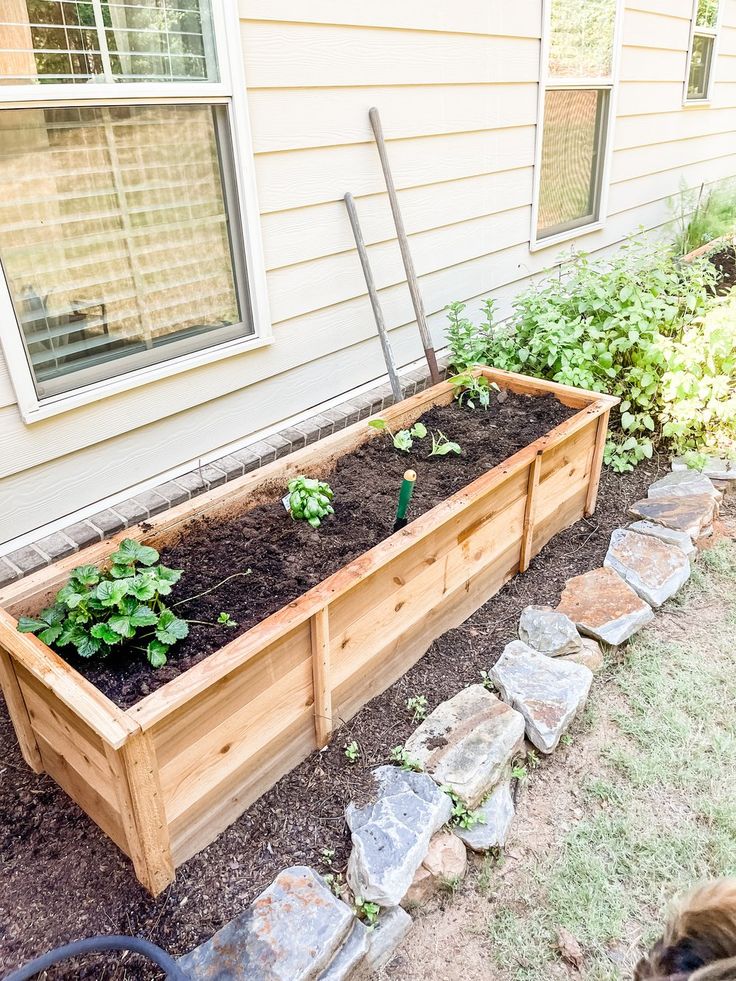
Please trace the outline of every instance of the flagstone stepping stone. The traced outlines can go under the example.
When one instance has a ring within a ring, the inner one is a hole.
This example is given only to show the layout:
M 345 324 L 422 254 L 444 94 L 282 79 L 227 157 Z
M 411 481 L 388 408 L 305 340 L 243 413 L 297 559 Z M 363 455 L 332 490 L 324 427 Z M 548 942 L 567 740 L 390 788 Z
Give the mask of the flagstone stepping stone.
M 346 821 L 352 833 L 352 850 L 349 858 L 346 879 L 356 899 L 373 902 L 384 907 L 398 906 L 411 885 L 416 872 L 427 854 L 432 836 L 451 818 L 452 802 L 428 774 L 405 771 L 397 767 L 383 766 L 374 771 L 375 794 L 373 802 L 360 807 L 350 802 L 346 810 Z
M 705 474 L 692 470 L 676 471 L 667 474 L 650 486 L 647 494 L 648 498 L 671 497 L 686 497 L 704 494 L 713 497 L 716 501 L 721 502 L 723 496 L 721 492 L 715 488 L 712 482 Z
M 405 743 L 406 752 L 441 786 L 448 786 L 471 809 L 475 808 L 502 776 L 509 762 L 522 749 L 524 736 L 524 719 L 506 703 L 479 684 L 469 686 L 450 699 L 440 704 L 415 731 Z
M 658 607 L 674 595 L 690 577 L 690 561 L 680 548 L 655 538 L 625 529 L 617 529 L 612 534 L 608 551 L 604 561 L 604 566 L 612 569 L 633 588 L 638 595 L 653 607 Z
M 604 657 L 602 649 L 599 643 L 594 638 L 586 637 L 581 639 L 583 645 L 580 651 L 564 656 L 563 660 L 572 662 L 586 666 L 595 674 L 599 672 L 604 666 Z
M 503 697 L 525 717 L 527 738 L 542 752 L 548 754 L 554 751 L 562 735 L 585 704 L 593 678 L 592 672 L 582 665 L 548 657 L 533 650 L 521 641 L 513 641 L 508 645 L 489 673 L 491 678 Z
M 411 916 L 401 907 L 395 907 L 385 911 L 380 915 L 377 923 L 373 929 L 369 931 L 368 949 L 358 974 L 351 977 L 351 981 L 371 977 L 388 963 L 398 946 L 411 930 L 413 923 Z
M 652 608 L 612 570 L 607 568 L 599 568 L 568 580 L 557 608 L 573 620 L 581 632 L 603 642 L 616 646 L 626 641 L 654 618 Z
M 270 886 L 260 894 L 246 910 L 217 932 L 211 939 L 179 959 L 178 963 L 186 975 L 198 981 L 312 981 L 328 968 L 347 939 L 355 920 L 352 910 L 334 895 L 320 877 L 308 867 L 296 866 L 281 872 Z
M 712 525 L 717 513 L 717 504 L 711 495 L 700 494 L 686 497 L 664 497 L 650 498 L 636 502 L 628 511 L 632 516 L 659 524 L 671 529 L 687 533 L 694 542 L 712 533 Z
M 479 820 L 472 828 L 454 828 L 454 834 L 472 851 L 480 853 L 486 852 L 493 848 L 500 848 L 504 846 L 515 814 L 515 809 L 510 787 L 510 780 L 506 779 L 496 786 L 489 797 L 476 812 Z
M 695 473 L 702 472 L 703 475 L 712 480 L 727 481 L 736 481 L 736 460 L 730 460 L 713 456 L 706 456 L 704 465 L 701 471 L 692 470 L 688 465 L 684 457 L 675 457 L 672 462 L 672 472 L 690 471 Z
M 433 837 L 428 852 L 416 873 L 411 886 L 402 902 L 404 906 L 413 906 L 425 904 L 437 890 L 444 885 L 457 883 L 464 878 L 467 867 L 467 855 L 465 847 L 458 837 L 447 831 L 442 831 Z
M 554 657 L 572 653 L 581 650 L 582 640 L 574 623 L 566 616 L 548 606 L 528 606 L 522 612 L 519 625 L 519 639 L 538 652 Z
M 669 544 L 676 545 L 688 556 L 695 554 L 697 550 L 689 534 L 662 526 L 649 521 L 637 521 L 628 526 L 629 530 L 657 538 Z
M 370 940 L 370 930 L 360 921 L 355 919 L 350 933 L 328 968 L 319 975 L 319 981 L 346 981 L 356 977 L 358 970 L 364 963 L 369 950 Z

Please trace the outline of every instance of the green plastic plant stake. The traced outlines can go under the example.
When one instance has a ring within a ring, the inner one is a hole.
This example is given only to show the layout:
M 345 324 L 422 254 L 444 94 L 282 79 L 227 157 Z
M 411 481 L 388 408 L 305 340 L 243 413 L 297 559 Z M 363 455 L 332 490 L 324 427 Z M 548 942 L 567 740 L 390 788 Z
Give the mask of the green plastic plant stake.
M 407 470 L 404 475 L 400 491 L 396 517 L 393 527 L 393 531 L 397 531 L 406 526 L 408 520 L 406 516 L 413 492 L 417 476 L 415 470 Z

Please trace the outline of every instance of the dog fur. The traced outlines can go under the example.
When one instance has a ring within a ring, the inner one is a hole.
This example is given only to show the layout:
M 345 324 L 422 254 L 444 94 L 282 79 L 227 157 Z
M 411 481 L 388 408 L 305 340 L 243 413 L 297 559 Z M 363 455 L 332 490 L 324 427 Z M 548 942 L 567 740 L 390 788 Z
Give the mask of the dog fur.
M 736 981 L 736 879 L 721 879 L 699 886 L 680 902 L 670 915 L 663 936 L 640 961 L 635 970 L 633 981 Z

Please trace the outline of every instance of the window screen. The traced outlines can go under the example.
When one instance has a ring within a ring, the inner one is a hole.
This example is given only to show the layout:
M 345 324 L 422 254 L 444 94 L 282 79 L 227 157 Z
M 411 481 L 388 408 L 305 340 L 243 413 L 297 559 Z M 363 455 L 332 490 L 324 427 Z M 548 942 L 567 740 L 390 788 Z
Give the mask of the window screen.
M 39 396 L 47 396 L 251 333 L 247 304 L 238 293 L 245 272 L 237 264 L 229 215 L 237 214 L 225 105 L 111 105 L 0 110 L 0 255 Z
M 57 83 L 85 83 L 99 81 L 216 81 L 217 73 L 209 0 L 144 0 L 116 3 L 103 0 L 3 0 L 0 4 L 0 84 Z

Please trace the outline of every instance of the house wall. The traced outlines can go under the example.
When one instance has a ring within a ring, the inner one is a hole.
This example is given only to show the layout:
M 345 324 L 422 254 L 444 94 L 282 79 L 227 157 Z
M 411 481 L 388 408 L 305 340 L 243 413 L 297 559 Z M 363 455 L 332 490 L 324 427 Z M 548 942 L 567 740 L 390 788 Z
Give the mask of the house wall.
M 20 418 L 6 366 L 0 361 L 0 543 L 186 463 L 384 374 L 383 361 L 342 197 L 350 189 L 356 197 L 395 354 L 403 365 L 421 354 L 367 110 L 379 106 L 429 320 L 437 346 L 443 345 L 444 306 L 454 299 L 468 300 L 472 309 L 492 292 L 504 308 L 528 277 L 551 265 L 570 245 L 529 252 L 542 0 L 457 0 L 375 0 L 371 5 L 327 0 L 240 0 L 240 23 L 274 336 L 272 345 L 160 380 L 30 425 Z M 576 245 L 589 251 L 607 249 L 641 225 L 657 230 L 671 217 L 667 200 L 684 183 L 691 187 L 736 174 L 736 0 L 724 0 L 713 100 L 709 107 L 683 108 L 682 100 L 692 0 L 628 0 L 625 7 L 608 217 L 603 230 L 578 237 Z

